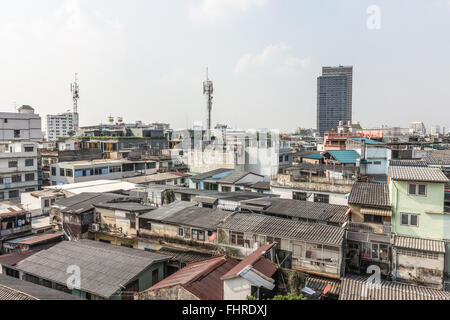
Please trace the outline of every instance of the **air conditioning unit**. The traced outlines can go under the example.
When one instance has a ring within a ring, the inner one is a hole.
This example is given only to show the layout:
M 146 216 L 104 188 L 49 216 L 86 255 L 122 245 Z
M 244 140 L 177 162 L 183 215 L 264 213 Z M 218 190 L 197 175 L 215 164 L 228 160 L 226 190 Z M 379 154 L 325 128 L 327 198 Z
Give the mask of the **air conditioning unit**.
M 99 224 L 92 224 L 91 227 L 92 232 L 98 232 L 100 228 Z

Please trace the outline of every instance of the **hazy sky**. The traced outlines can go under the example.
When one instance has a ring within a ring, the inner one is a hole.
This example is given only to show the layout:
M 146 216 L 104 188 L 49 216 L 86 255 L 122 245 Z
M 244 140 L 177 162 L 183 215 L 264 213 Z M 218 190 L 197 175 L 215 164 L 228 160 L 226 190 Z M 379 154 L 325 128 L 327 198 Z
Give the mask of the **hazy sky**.
M 205 119 L 206 108 L 202 90 L 206 65 L 215 84 L 213 123 L 223 123 L 242 128 L 275 128 L 293 130 L 298 127 L 315 127 L 317 79 L 323 65 L 354 65 L 353 118 L 367 128 L 383 124 L 407 126 L 413 121 L 423 120 L 427 127 L 436 124 L 450 128 L 450 0 L 308 0 L 38 0 L 1 0 L 0 7 L 0 111 L 14 111 L 14 104 L 32 104 L 41 115 L 64 112 L 72 106 L 69 86 L 75 72 L 79 73 L 81 99 L 80 110 L 81 126 L 106 122 L 109 115 L 125 117 L 125 121 L 168 122 L 175 128 L 190 126 L 196 121 Z M 377 5 L 380 9 L 380 29 L 369 29 L 367 7 Z

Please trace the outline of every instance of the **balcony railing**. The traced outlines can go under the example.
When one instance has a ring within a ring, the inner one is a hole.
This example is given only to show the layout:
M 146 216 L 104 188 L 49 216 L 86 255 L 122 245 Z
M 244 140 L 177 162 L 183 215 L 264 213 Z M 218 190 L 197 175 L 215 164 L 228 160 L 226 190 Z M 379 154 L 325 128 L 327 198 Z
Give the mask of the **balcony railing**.
M 356 232 L 360 232 L 371 233 L 389 235 L 391 232 L 391 225 L 389 224 L 383 224 L 367 223 L 349 222 L 347 226 L 347 230 L 349 231 Z

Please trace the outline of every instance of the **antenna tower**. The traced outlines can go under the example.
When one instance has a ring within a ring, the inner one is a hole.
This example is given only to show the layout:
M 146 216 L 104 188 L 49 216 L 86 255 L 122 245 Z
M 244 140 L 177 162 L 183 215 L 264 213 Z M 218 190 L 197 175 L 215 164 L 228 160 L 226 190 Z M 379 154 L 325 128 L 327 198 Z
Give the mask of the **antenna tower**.
M 203 92 L 207 99 L 207 127 L 208 133 L 207 131 L 208 136 L 208 138 L 211 130 L 211 116 L 212 108 L 213 94 L 214 90 L 213 83 L 209 78 L 208 71 L 208 67 L 206 70 L 206 81 L 203 82 Z
M 74 128 L 75 132 L 77 132 L 79 128 L 78 125 L 79 125 L 78 120 L 79 122 L 78 107 L 78 102 L 80 98 L 79 93 L 78 75 L 79 74 L 75 73 L 75 80 L 71 85 L 71 90 L 73 98 L 73 104 L 74 124 Z

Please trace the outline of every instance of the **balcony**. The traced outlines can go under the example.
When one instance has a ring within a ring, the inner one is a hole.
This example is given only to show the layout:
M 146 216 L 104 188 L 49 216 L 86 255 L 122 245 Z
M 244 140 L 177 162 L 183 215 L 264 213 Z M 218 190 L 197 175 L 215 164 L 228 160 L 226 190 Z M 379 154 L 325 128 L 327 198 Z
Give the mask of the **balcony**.
M 376 234 L 389 235 L 391 234 L 391 224 L 385 224 L 367 223 L 349 222 L 347 225 L 347 230 L 353 232 L 372 233 Z

